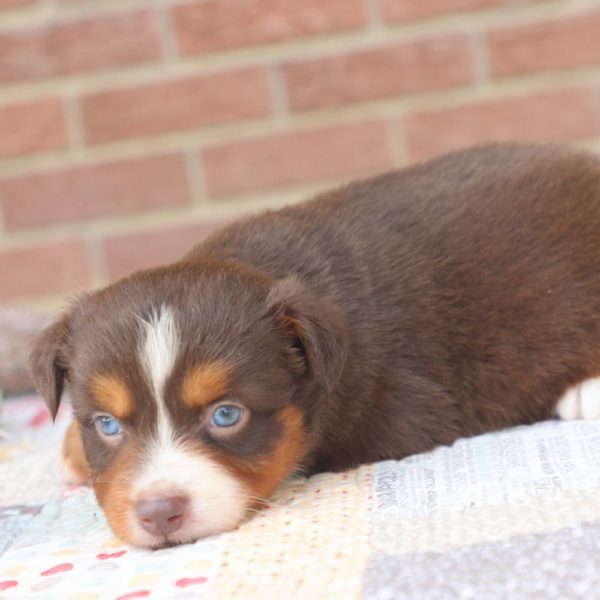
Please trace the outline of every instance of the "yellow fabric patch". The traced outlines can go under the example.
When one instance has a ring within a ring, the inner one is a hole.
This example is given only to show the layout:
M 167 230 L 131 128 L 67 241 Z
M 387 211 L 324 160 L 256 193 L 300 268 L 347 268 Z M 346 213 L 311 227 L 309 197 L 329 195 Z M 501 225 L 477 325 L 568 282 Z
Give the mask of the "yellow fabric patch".
M 0 572 L 0 576 L 5 577 L 12 577 L 20 575 L 22 573 L 27 570 L 27 566 L 23 566 L 19 565 L 20 566 L 15 566 Z
M 118 548 L 123 547 L 125 546 L 123 542 L 117 538 L 110 538 L 101 544 L 102 549 L 103 548 Z
M 65 550 L 61 550 L 53 552 L 49 555 L 58 557 L 79 554 L 81 550 L 73 549 L 63 549 Z
M 135 577 L 128 582 L 128 585 L 133 586 L 151 584 L 159 580 L 161 575 L 157 574 L 149 573 L 141 575 Z

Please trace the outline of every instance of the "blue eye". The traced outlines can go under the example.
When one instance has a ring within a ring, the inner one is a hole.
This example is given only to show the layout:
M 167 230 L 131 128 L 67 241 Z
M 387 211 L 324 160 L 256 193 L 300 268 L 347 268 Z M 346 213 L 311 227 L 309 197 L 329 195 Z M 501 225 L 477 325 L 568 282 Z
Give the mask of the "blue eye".
M 212 413 L 212 423 L 214 426 L 222 428 L 227 427 L 231 427 L 235 425 L 240 421 L 242 414 L 242 410 L 240 407 L 233 405 L 221 405 Z
M 98 429 L 106 436 L 113 436 L 118 435 L 121 431 L 121 427 L 117 420 L 107 415 L 97 417 L 96 421 Z

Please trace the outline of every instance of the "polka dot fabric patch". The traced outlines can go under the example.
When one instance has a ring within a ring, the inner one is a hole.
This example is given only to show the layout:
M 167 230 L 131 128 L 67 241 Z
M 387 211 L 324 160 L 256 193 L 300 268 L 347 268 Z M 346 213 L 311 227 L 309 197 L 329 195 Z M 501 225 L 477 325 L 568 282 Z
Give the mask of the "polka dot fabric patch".
M 90 490 L 83 488 L 72 491 L 61 500 L 47 503 L 37 517 L 3 556 L 0 569 L 0 598 L 122 599 L 148 598 L 240 598 L 259 597 L 262 590 L 271 589 L 276 597 L 291 585 L 313 596 L 325 584 L 339 597 L 357 597 L 361 586 L 361 574 L 366 561 L 369 544 L 368 509 L 370 490 L 370 468 L 366 467 L 352 473 L 322 476 L 286 484 L 275 497 L 271 508 L 251 518 L 235 531 L 187 545 L 155 551 L 142 550 L 125 546 L 113 538 Z
M 48 502 L 36 518 L 2 557 L 0 564 L 0 598 L 85 598 L 94 599 L 115 598 L 128 599 L 148 597 L 183 597 L 182 592 L 207 586 L 213 579 L 221 557 L 224 537 L 208 539 L 198 543 L 154 552 L 128 547 L 114 538 L 89 488 L 80 488 L 72 491 L 59 501 Z
M 44 494 L 43 485 L 32 485 L 31 497 L 37 504 L 24 504 L 22 524 L 0 560 L 0 599 L 125 600 L 140 598 L 173 598 L 182 600 L 194 598 L 248 598 L 268 596 L 279 597 L 293 587 L 305 598 L 326 588 L 331 591 L 330 597 L 359 597 L 369 544 L 369 508 L 371 500 L 371 467 L 364 467 L 351 473 L 318 476 L 308 480 L 297 480 L 284 485 L 272 500 L 269 508 L 251 517 L 235 531 L 174 548 L 151 551 L 125 546 L 113 536 L 89 488 L 65 488 L 58 473 L 41 506 L 38 501 Z M 61 414 L 55 431 L 43 416 L 44 409 L 39 399 L 29 399 L 19 406 L 14 400 L 5 416 L 14 435 L 10 443 L 13 458 L 6 461 L 7 469 L 15 459 L 26 463 L 31 471 L 53 471 L 57 465 L 62 434 L 69 417 L 68 412 Z M 19 489 L 20 499 L 27 500 L 26 493 Z M 18 444 L 27 444 L 27 450 L 19 448 Z

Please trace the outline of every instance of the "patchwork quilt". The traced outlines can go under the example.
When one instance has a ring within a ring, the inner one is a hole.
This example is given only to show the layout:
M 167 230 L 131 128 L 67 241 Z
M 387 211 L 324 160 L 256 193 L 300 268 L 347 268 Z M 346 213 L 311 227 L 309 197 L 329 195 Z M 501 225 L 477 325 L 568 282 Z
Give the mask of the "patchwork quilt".
M 600 422 L 548 422 L 458 441 L 452 446 L 402 460 L 381 462 L 341 474 L 325 474 L 284 484 L 268 509 L 252 516 L 235 531 L 171 549 L 152 551 L 131 548 L 114 538 L 89 488 L 68 488 L 62 483 L 57 460 L 62 436 L 70 415 L 63 409 L 54 427 L 38 397 L 5 401 L 0 425 L 10 438 L 0 441 L 0 600 L 25 599 L 88 600 L 150 598 L 272 599 L 361 598 L 372 600 L 483 598 L 537 599 L 600 598 Z

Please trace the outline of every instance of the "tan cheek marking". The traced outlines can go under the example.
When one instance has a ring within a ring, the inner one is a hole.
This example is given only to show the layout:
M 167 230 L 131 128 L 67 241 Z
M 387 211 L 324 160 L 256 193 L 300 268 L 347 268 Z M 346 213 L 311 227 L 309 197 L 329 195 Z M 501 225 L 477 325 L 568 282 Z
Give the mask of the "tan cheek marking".
M 109 524 L 116 536 L 126 543 L 135 544 L 131 527 L 133 511 L 133 500 L 132 485 L 140 460 L 140 452 L 135 446 L 128 446 L 123 448 L 113 463 L 105 470 L 94 475 L 92 481 L 94 490 L 98 501 L 104 512 Z
M 250 487 L 253 495 L 265 499 L 272 495 L 278 485 L 297 465 L 305 455 L 307 448 L 307 438 L 302 424 L 303 420 L 302 412 L 294 406 L 288 406 L 278 414 L 283 427 L 283 433 L 279 442 L 269 456 L 258 462 L 249 463 L 241 459 L 232 459 L 224 460 L 222 456 L 214 456 L 217 460 L 232 470 Z
M 119 419 L 124 419 L 129 417 L 133 414 L 134 408 L 134 403 L 131 395 L 125 383 L 117 377 L 108 375 L 98 375 L 92 382 L 91 389 L 99 405 L 108 412 Z
M 74 483 L 81 484 L 90 480 L 90 473 L 88 464 L 85 455 L 78 422 L 74 421 L 70 425 L 66 432 L 63 444 L 62 453 L 65 468 L 71 472 L 67 474 L 71 479 L 70 483 Z
M 227 392 L 230 370 L 226 364 L 222 362 L 212 362 L 203 364 L 194 368 L 185 376 L 182 387 L 182 397 L 185 404 L 190 408 L 203 406 L 216 400 Z

